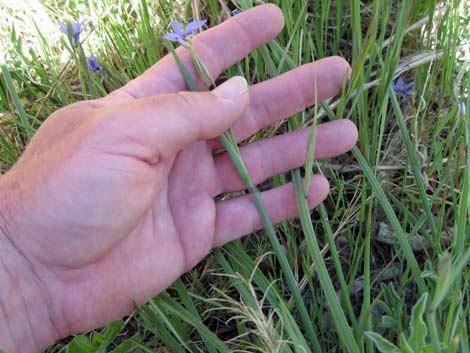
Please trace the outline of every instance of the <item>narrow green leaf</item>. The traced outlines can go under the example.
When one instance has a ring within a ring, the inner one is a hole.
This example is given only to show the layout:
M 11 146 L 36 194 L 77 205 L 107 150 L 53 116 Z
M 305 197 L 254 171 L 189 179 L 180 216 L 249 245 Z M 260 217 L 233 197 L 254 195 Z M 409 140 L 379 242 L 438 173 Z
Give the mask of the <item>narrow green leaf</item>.
M 179 70 L 185 80 L 186 83 L 191 91 L 198 91 L 198 90 L 197 86 L 186 68 L 177 54 L 171 42 L 167 40 L 165 40 L 165 45 L 167 48 L 172 54 L 177 64 Z
M 208 328 L 177 302 L 165 294 L 161 294 L 155 301 L 150 302 L 151 306 L 161 315 L 163 314 L 159 307 L 160 305 L 174 315 L 180 318 L 194 327 L 200 332 L 200 334 L 205 336 L 206 341 L 214 346 L 219 352 L 224 353 L 230 353 L 230 351 L 226 345 Z
M 451 287 L 456 279 L 460 276 L 464 267 L 470 259 L 470 246 L 464 254 L 459 255 L 449 269 L 449 270 L 444 273 L 439 275 L 438 281 L 431 306 L 430 311 L 434 312 L 440 304 Z
M 412 348 L 408 342 L 403 332 L 400 335 L 400 349 L 401 349 L 403 353 L 416 353 Z
M 304 197 L 308 197 L 307 196 L 310 186 L 311 177 L 313 173 L 313 166 L 315 150 L 316 138 L 317 118 L 318 114 L 318 110 L 317 79 L 315 74 L 313 80 L 315 96 L 314 99 L 314 112 L 313 123 L 310 129 L 309 139 L 308 144 L 308 150 L 307 157 L 305 165 L 304 192 Z
M 112 341 L 116 338 L 123 328 L 124 328 L 125 324 L 122 320 L 116 320 L 109 324 L 106 330 L 99 348 L 99 350 L 105 350 Z
M 108 353 L 126 353 L 130 352 L 136 348 L 140 348 L 139 347 L 142 337 L 138 334 L 136 334 L 136 335 L 132 337 L 127 339 L 122 342 L 112 350 Z
M 395 346 L 395 345 L 378 334 L 373 332 L 365 332 L 366 337 L 370 339 L 376 346 L 378 350 L 382 353 L 402 353 L 399 348 Z
M 410 137 L 401 108 L 391 86 L 389 88 L 389 93 L 398 123 L 407 152 L 408 157 L 410 160 L 413 173 L 419 192 L 421 200 L 427 219 L 429 225 L 430 225 L 434 239 L 438 239 L 437 228 L 425 188 L 421 172 L 421 167 L 418 161 L 415 148 L 412 143 Z
M 78 353 L 93 353 L 97 352 L 98 348 L 98 346 L 94 344 L 86 337 L 82 335 L 77 335 L 79 336 L 75 336 L 73 340 L 69 343 L 70 349 Z
M 427 292 L 426 284 L 421 276 L 421 271 L 415 256 L 406 235 L 394 210 L 386 196 L 375 175 L 360 150 L 356 146 L 352 150 L 353 154 L 360 166 L 380 202 L 385 213 L 397 235 L 399 241 L 403 252 L 417 283 L 420 294 Z M 336 120 L 336 116 L 330 108 L 326 104 L 322 103 L 322 106 L 325 111 L 332 120 Z
M 303 231 L 307 240 L 307 245 L 315 264 L 322 289 L 325 293 L 325 296 L 328 303 L 328 307 L 336 327 L 337 334 L 345 348 L 352 353 L 359 353 L 360 351 L 352 333 L 352 330 L 349 326 L 337 296 L 331 279 L 322 256 L 314 231 L 307 201 L 302 188 L 301 178 L 299 168 L 292 172 L 293 176 L 299 213 Z
M 423 318 L 426 307 L 428 297 L 428 293 L 424 293 L 418 301 L 414 306 L 412 310 L 410 325 L 410 334 L 409 341 L 410 345 L 415 352 L 420 352 L 426 343 L 426 337 L 428 333 L 427 327 L 425 322 Z
M 18 114 L 21 124 L 25 130 L 26 133 L 29 139 L 31 139 L 34 133 L 34 130 L 27 116 L 14 85 L 10 73 L 5 65 L 1 63 L 0 67 L 8 90 L 9 91 Z

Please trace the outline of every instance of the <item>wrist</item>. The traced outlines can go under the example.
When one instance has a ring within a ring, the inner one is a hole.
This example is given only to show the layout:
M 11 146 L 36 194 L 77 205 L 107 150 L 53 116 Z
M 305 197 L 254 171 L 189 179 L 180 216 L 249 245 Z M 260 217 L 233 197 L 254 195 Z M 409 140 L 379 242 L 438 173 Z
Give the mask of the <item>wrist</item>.
M 47 289 L 43 283 L 35 265 L 27 257 L 16 244 L 17 237 L 14 233 L 14 228 L 11 223 L 13 208 L 9 207 L 11 202 L 15 202 L 12 197 L 13 190 L 5 187 L 5 179 L 3 176 L 0 180 L 0 304 L 0 348 L 9 353 L 19 353 L 40 352 L 59 338 L 54 327 L 54 322 L 51 313 L 51 302 Z

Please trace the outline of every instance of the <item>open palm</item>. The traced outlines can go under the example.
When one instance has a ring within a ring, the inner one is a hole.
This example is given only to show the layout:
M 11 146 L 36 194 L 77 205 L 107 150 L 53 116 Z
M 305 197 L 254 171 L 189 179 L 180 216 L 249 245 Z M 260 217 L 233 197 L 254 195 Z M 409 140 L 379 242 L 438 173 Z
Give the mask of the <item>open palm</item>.
M 227 154 L 213 152 L 221 147 L 215 138 L 231 126 L 240 141 L 273 122 L 283 119 L 312 104 L 315 98 L 321 100 L 339 93 L 349 69 L 347 63 L 336 56 L 303 66 L 271 80 L 247 88 L 243 78 L 233 78 L 212 93 L 182 92 L 186 87 L 172 58 L 167 56 L 141 76 L 103 99 L 78 103 L 58 111 L 44 123 L 18 163 L 2 180 L 21 198 L 21 211 L 13 212 L 8 232 L 15 235 L 14 246 L 31 264 L 35 276 L 47 292 L 50 315 L 57 338 L 96 327 L 130 311 L 134 301 L 139 303 L 163 290 L 183 273 L 195 265 L 213 248 L 262 227 L 262 223 L 250 195 L 215 202 L 214 197 L 225 193 L 243 190 L 244 186 Z M 262 5 L 237 16 L 194 38 L 194 46 L 214 77 L 259 46 L 272 39 L 283 27 L 282 13 L 274 5 Z M 240 150 L 254 183 L 260 183 L 275 175 L 299 166 L 305 162 L 309 130 L 305 129 L 244 145 Z M 356 142 L 357 130 L 351 122 L 345 120 L 321 124 L 317 130 L 316 159 L 328 158 L 349 150 Z M 271 220 L 276 223 L 297 214 L 293 185 L 287 184 L 262 193 Z M 308 203 L 313 207 L 325 198 L 329 187 L 325 177 L 313 176 Z M 183 49 L 178 52 L 189 68 L 191 59 Z M 226 46 L 226 36 L 232 37 L 230 47 Z

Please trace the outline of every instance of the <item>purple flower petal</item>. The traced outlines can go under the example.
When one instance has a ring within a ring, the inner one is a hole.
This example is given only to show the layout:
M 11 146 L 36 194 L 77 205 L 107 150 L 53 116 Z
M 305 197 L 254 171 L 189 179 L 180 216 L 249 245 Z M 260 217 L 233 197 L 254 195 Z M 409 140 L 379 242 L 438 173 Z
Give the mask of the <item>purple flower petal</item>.
M 97 73 L 102 70 L 102 67 L 97 60 L 95 56 L 90 56 L 87 61 L 87 66 L 89 71 L 96 73 Z
M 176 34 L 182 37 L 184 37 L 185 32 L 182 25 L 175 21 L 171 21 L 170 23 L 173 29 Z
M 79 43 L 79 38 L 82 31 L 86 25 L 84 22 L 82 25 L 82 23 L 74 21 L 68 22 L 67 23 L 60 21 L 59 23 L 60 31 L 69 37 L 69 27 L 71 32 L 70 34 L 71 36 L 72 47 L 77 47 Z
M 175 33 L 173 33 L 169 32 L 171 33 L 167 33 L 162 37 L 164 38 L 171 41 L 177 41 L 181 39 L 183 39 L 182 36 L 179 35 Z
M 72 21 L 71 24 L 72 30 L 72 34 L 75 35 L 80 34 L 82 30 L 82 26 L 80 22 L 78 22 Z
M 392 85 L 393 91 L 394 89 L 395 94 L 399 94 L 403 88 L 404 82 L 402 78 L 400 76 Z
M 65 34 L 67 34 L 67 24 L 61 21 L 59 21 L 59 27 L 61 32 Z
M 403 87 L 403 91 L 406 91 L 404 92 L 411 90 L 409 89 L 413 86 L 413 82 L 411 82 L 409 83 L 404 85 Z
M 199 21 L 192 21 L 187 24 L 186 29 L 186 33 L 192 33 L 197 29 L 201 28 L 207 21 L 206 20 L 203 20 Z

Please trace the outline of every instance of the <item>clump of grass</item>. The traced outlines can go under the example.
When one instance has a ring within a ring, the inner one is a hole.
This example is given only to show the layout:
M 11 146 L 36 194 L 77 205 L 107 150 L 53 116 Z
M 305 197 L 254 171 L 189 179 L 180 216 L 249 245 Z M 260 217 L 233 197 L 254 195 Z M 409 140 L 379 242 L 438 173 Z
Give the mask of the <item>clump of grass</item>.
M 470 147 L 469 3 L 453 1 L 437 6 L 434 1 L 324 0 L 310 2 L 275 0 L 284 12 L 286 25 L 279 37 L 230 69 L 221 78 L 243 74 L 252 84 L 274 77 L 297 66 L 330 55 L 342 55 L 352 64 L 352 77 L 339 97 L 321 103 L 255 135 L 256 140 L 303 126 L 315 127 L 320 122 L 338 118 L 351 118 L 359 128 L 359 144 L 350 154 L 329 161 L 315 162 L 308 158 L 305 168 L 273 178 L 268 184 L 278 185 L 294 179 L 301 219 L 284 222 L 270 232 L 269 242 L 263 232 L 233 242 L 220 249 L 166 292 L 136 310 L 131 318 L 52 347 L 48 351 L 91 352 L 161 351 L 188 352 L 272 351 L 279 352 L 424 352 L 426 348 L 434 352 L 469 352 L 469 266 L 468 214 Z M 76 101 L 102 96 L 142 73 L 165 53 L 160 39 L 171 19 L 207 18 L 212 26 L 226 18 L 235 5 L 243 11 L 255 5 L 251 0 L 225 4 L 215 0 L 193 1 L 190 6 L 171 0 L 157 2 L 137 1 L 69 1 L 68 9 L 54 0 L 42 1 L 41 10 L 51 21 L 89 19 L 90 23 L 77 51 L 61 36 L 52 44 L 37 21 L 24 26 L 10 25 L 1 32 L 4 46 L 0 79 L 0 171 L 5 171 L 15 162 L 41 122 L 56 109 Z M 308 180 L 313 170 L 328 176 L 333 189 L 325 203 L 310 214 L 305 203 L 305 187 L 300 181 L 303 174 Z M 394 93 L 390 86 L 400 76 L 413 84 L 416 95 L 405 100 Z M 95 55 L 108 74 L 89 72 L 85 64 L 88 55 Z M 28 39 L 34 33 L 34 46 Z

